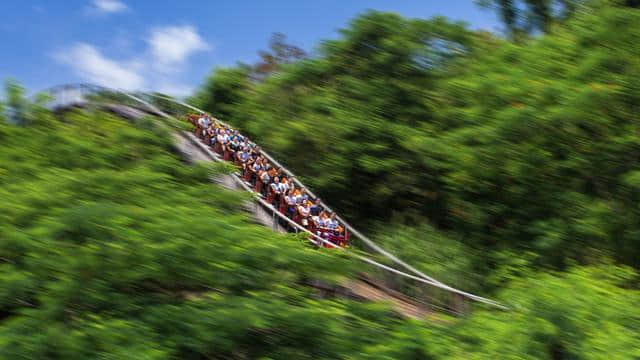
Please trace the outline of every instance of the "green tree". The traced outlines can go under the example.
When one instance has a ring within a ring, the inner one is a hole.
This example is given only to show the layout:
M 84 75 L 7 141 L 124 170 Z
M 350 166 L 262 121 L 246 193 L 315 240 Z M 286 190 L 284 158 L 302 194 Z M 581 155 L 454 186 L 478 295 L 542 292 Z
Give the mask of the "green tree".
M 551 29 L 553 24 L 562 23 L 574 15 L 576 11 L 582 7 L 588 11 L 592 10 L 594 5 L 603 4 L 612 4 L 635 8 L 640 7 L 640 3 L 635 0 L 619 0 L 611 1 L 607 0 L 601 1 L 596 0 L 592 1 L 576 0 L 524 0 L 520 1 L 508 0 L 476 0 L 477 4 L 484 8 L 493 9 L 497 12 L 506 29 L 507 34 L 514 38 L 538 32 L 548 33 Z
M 512 312 L 501 314 L 479 312 L 469 319 L 457 334 L 462 340 L 460 344 L 460 358 L 475 359 L 484 359 L 497 356 L 507 359 L 603 359 L 612 357 L 622 359 L 633 359 L 640 355 L 640 337 L 633 329 L 640 325 L 640 319 L 632 304 L 638 301 L 638 291 L 626 289 L 630 283 L 637 281 L 637 274 L 629 269 L 612 266 L 574 269 L 565 274 L 544 274 L 518 281 L 503 293 L 503 298 L 513 306 Z
M 564 21 L 568 19 L 584 1 L 582 0 L 525 0 L 521 1 L 505 0 L 477 0 L 476 2 L 482 7 L 495 9 L 506 28 L 506 32 L 513 37 L 524 34 L 529 34 L 533 32 L 549 32 L 552 24 Z
M 277 234 L 251 223 L 241 206 L 248 197 L 208 183 L 212 170 L 202 165 L 193 167 L 183 164 L 172 151 L 172 136 L 149 119 L 133 125 L 110 115 L 70 112 L 60 119 L 43 110 L 40 120 L 24 127 L 10 127 L 0 146 L 0 274 L 0 358 L 9 359 L 149 358 L 154 359 L 217 358 L 346 358 L 383 336 L 398 320 L 385 306 L 353 303 L 345 300 L 320 298 L 313 288 L 304 285 L 311 278 L 334 284 L 352 273 L 350 263 L 336 252 L 314 250 L 294 237 Z
M 283 66 L 300 60 L 306 57 L 305 51 L 294 45 L 286 43 L 287 38 L 285 34 L 279 33 L 273 33 L 269 42 L 269 50 L 265 51 L 259 51 L 260 61 L 253 66 L 252 73 L 252 78 L 257 81 L 263 80 L 270 75 L 277 71 Z
M 640 221 L 628 198 L 623 179 L 637 169 L 638 83 L 640 50 L 638 29 L 639 11 L 615 1 L 594 1 L 549 34 L 524 43 L 512 43 L 443 19 L 408 20 L 392 14 L 370 12 L 354 20 L 339 39 L 324 42 L 315 58 L 289 65 L 263 83 L 253 85 L 235 104 L 235 114 L 229 118 L 296 172 L 329 203 L 354 222 L 366 228 L 381 219 L 413 225 L 428 221 L 441 231 L 450 231 L 473 248 L 496 250 L 495 254 L 518 252 L 537 254 L 532 265 L 561 268 L 573 261 L 592 263 L 610 257 L 632 266 L 639 253 L 632 246 Z M 489 271 L 497 266 L 490 256 L 476 267 Z
M 216 69 L 206 81 L 204 86 L 198 90 L 190 100 L 193 103 L 198 107 L 205 110 L 222 119 L 235 118 L 242 116 L 237 109 L 239 105 L 247 97 L 251 87 L 251 83 L 250 76 L 251 70 L 248 66 L 240 65 L 236 68 L 224 68 Z
M 627 289 L 630 282 L 637 281 L 637 275 L 630 269 L 611 266 L 592 268 L 576 268 L 564 274 L 542 274 L 518 281 L 504 291 L 502 298 L 513 307 L 509 312 L 478 311 L 468 318 L 453 325 L 409 323 L 400 324 L 391 331 L 389 335 L 374 345 L 364 348 L 361 358 L 374 359 L 526 359 L 634 359 L 639 356 L 640 338 L 635 330 L 640 324 L 640 319 L 634 305 L 639 299 L 638 291 Z
M 6 103 L 9 113 L 9 120 L 14 123 L 22 123 L 25 121 L 25 117 L 27 102 L 25 96 L 25 90 L 17 81 L 13 80 L 6 80 L 5 85 L 5 95 Z

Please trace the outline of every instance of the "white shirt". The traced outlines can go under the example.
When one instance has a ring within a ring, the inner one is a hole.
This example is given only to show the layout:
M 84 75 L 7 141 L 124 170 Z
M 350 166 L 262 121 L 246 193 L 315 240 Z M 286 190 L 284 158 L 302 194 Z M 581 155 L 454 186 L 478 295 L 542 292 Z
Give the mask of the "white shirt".
M 299 211 L 301 216 L 303 217 L 307 217 L 309 214 L 309 209 L 303 206 L 299 206 Z

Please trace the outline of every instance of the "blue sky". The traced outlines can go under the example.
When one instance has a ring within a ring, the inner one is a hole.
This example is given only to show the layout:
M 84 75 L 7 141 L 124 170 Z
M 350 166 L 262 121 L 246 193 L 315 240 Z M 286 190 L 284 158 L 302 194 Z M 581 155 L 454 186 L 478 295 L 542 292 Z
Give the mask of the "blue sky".
M 429 1 L 425 0 L 230 0 L 226 1 L 208 0 L 46 0 L 1 0 L 0 6 L 0 79 L 15 78 L 33 92 L 53 85 L 80 81 L 130 89 L 152 89 L 182 96 L 200 84 L 208 73 L 216 66 L 232 65 L 238 61 L 253 63 L 257 60 L 257 51 L 266 48 L 271 33 L 282 32 L 288 36 L 288 41 L 307 50 L 312 50 L 321 39 L 336 38 L 338 29 L 345 27 L 351 18 L 369 9 L 392 11 L 408 17 L 427 18 L 436 15 L 443 15 L 453 19 L 466 21 L 471 27 L 499 31 L 499 25 L 494 13 L 479 8 L 470 0 Z

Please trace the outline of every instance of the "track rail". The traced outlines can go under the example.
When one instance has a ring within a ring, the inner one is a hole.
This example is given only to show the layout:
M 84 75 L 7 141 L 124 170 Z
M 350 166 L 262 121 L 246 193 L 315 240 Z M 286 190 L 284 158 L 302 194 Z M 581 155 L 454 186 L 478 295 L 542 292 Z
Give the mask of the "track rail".
M 395 263 L 398 264 L 417 275 L 412 275 L 389 266 L 380 263 L 367 257 L 354 253 L 352 254 L 360 260 L 382 269 L 441 289 L 456 294 L 474 301 L 479 302 L 502 309 L 509 309 L 498 302 L 457 289 L 443 283 L 427 275 L 385 250 L 367 237 L 358 231 L 343 219 L 336 214 L 336 217 L 345 227 L 349 231 L 359 239 L 369 246 Z M 307 232 L 310 236 L 310 241 L 317 245 L 324 244 L 333 248 L 345 250 L 309 231 L 282 214 L 270 204 L 258 196 L 257 200 L 265 207 L 298 230 L 302 232 Z M 285 173 L 294 179 L 294 181 L 300 188 L 304 188 L 308 194 L 315 198 L 319 198 L 309 189 L 301 183 L 293 173 L 282 165 L 264 150 L 261 150 L 261 154 L 278 167 L 282 168 Z M 169 97 L 153 94 L 147 94 L 148 96 L 155 97 L 181 105 L 203 114 L 208 112 L 186 103 Z M 247 190 L 253 192 L 241 179 L 234 174 L 241 186 Z M 129 94 L 128 95 L 143 102 L 152 109 L 159 110 L 149 103 L 133 95 Z M 231 126 L 209 114 L 213 118 L 221 124 L 225 125 L 230 127 Z M 330 207 L 321 201 L 323 207 L 328 210 L 333 212 Z M 201 146 L 206 147 L 205 145 L 198 141 Z M 212 152 L 207 147 L 206 151 Z
M 508 310 L 508 307 L 496 301 L 472 294 L 447 285 L 427 275 L 385 250 L 360 232 L 339 216 L 335 216 L 346 227 L 344 228 L 371 248 L 396 264 L 408 270 L 411 274 L 373 260 L 354 251 L 348 251 L 312 233 L 308 230 L 282 214 L 269 203 L 256 194 L 255 200 L 271 213 L 290 225 L 299 232 L 307 233 L 309 241 L 318 246 L 323 245 L 343 251 L 360 260 L 383 270 L 450 292 L 471 300 L 504 310 Z M 64 85 L 49 89 L 49 93 L 54 96 L 59 92 L 80 89 L 80 95 L 75 97 L 86 101 L 86 94 L 101 92 L 113 93 L 121 95 L 147 108 L 150 112 L 166 118 L 177 120 L 141 97 L 154 97 L 169 101 L 201 113 L 207 112 L 184 102 L 165 96 L 154 94 L 133 94 L 126 91 L 87 84 L 78 84 L 74 85 Z M 180 132 L 180 136 L 184 137 L 214 161 L 223 161 L 196 137 L 188 132 Z M 261 154 L 274 164 L 282 169 L 288 176 L 292 177 L 297 186 L 304 189 L 314 198 L 318 198 L 312 191 L 302 184 L 292 172 L 283 166 L 279 162 L 262 149 Z M 253 190 L 236 174 L 230 174 L 236 183 L 245 190 L 255 194 Z M 323 208 L 333 212 L 330 207 L 321 201 Z M 229 125 L 212 116 L 210 116 L 221 124 L 228 126 Z
M 336 218 L 343 224 L 347 232 L 350 232 L 372 249 L 388 258 L 392 261 L 418 276 L 432 282 L 446 286 L 439 281 L 425 274 L 414 267 L 403 261 L 399 258 L 385 250 L 380 246 L 357 230 L 328 206 L 321 198 L 316 195 L 308 188 L 288 169 L 281 164 L 272 156 L 263 149 L 260 153 L 269 160 L 273 164 L 282 169 L 290 177 L 291 177 L 297 186 L 304 189 L 309 195 L 315 199 L 321 199 L 321 205 L 327 210 L 336 214 Z M 148 94 L 150 97 L 155 97 L 181 105 L 198 112 L 203 113 L 207 113 L 207 112 L 184 102 L 165 96 L 153 94 Z M 221 124 L 230 127 L 230 125 L 212 116 L 212 117 Z

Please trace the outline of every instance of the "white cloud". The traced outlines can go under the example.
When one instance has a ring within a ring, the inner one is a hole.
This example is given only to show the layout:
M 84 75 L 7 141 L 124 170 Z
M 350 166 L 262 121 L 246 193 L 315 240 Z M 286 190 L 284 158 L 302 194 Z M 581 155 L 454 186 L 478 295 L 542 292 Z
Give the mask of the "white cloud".
M 128 89 L 138 89 L 142 87 L 144 83 L 143 77 L 135 71 L 135 66 L 110 59 L 102 55 L 100 51 L 91 45 L 84 43 L 77 43 L 65 51 L 55 54 L 54 57 L 60 62 L 71 66 L 76 73 L 84 79 L 99 85 Z
M 212 47 L 202 39 L 194 27 L 188 26 L 170 26 L 153 29 L 147 41 L 148 41 L 154 64 L 160 71 L 169 71 L 174 70 L 176 66 L 182 65 L 186 58 L 195 52 L 208 50 Z
M 95 9 L 102 13 L 114 13 L 121 12 L 127 10 L 127 5 L 122 2 L 118 0 L 93 0 L 92 2 Z
M 132 90 L 145 90 L 157 91 L 177 96 L 185 96 L 192 92 L 193 86 L 185 84 L 181 76 L 182 70 L 186 68 L 189 57 L 199 51 L 204 51 L 212 48 L 200 36 L 195 28 L 191 26 L 168 26 L 152 29 L 146 40 L 147 48 L 138 51 L 138 55 L 118 60 L 106 56 L 95 46 L 85 43 L 77 43 L 53 55 L 55 60 L 70 67 L 82 80 L 104 86 Z M 130 45 L 129 33 L 120 32 L 109 47 L 111 52 L 126 52 Z

